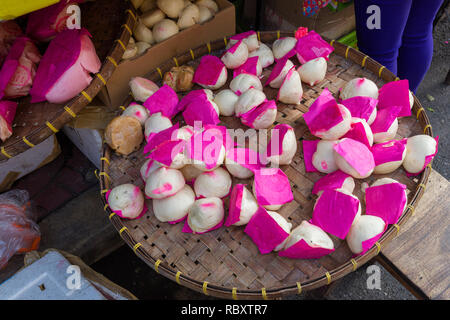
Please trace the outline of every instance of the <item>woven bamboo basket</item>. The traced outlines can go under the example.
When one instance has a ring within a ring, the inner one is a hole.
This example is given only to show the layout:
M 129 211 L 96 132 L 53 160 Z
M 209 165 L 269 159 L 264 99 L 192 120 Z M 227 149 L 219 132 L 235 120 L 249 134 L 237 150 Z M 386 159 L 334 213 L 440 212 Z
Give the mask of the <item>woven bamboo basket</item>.
M 399 233 L 403 224 L 414 214 L 414 209 L 424 192 L 431 169 L 431 164 L 416 178 L 408 178 L 401 167 L 389 175 L 374 175 L 364 180 L 356 180 L 355 194 L 362 200 L 361 183 L 365 181 L 370 183 L 377 179 L 388 176 L 406 185 L 408 190 L 408 206 L 397 224 L 390 226 L 376 244 L 364 254 L 354 257 L 345 242 L 332 236 L 335 247 L 334 252 L 319 259 L 304 260 L 283 258 L 274 253 L 262 255 L 252 241 L 243 231 L 243 227 L 223 227 L 205 234 L 197 235 L 182 233 L 182 223 L 174 225 L 159 222 L 150 210 L 141 218 L 136 220 L 122 219 L 110 210 L 105 199 L 106 192 L 115 186 L 125 183 L 132 183 L 143 186 L 139 170 L 145 159 L 141 148 L 127 157 L 117 156 L 105 143 L 101 160 L 101 170 L 99 174 L 101 194 L 105 212 L 123 239 L 139 257 L 160 274 L 179 284 L 211 296 L 228 299 L 275 299 L 321 287 L 341 278 L 360 267 L 377 255 L 383 247 Z M 326 86 L 337 97 L 339 89 L 348 81 L 356 77 L 366 77 L 372 80 L 380 87 L 387 82 L 398 80 L 396 76 L 374 60 L 358 51 L 332 40 L 330 44 L 336 49 L 330 56 L 326 78 L 313 87 L 303 84 L 303 98 L 301 104 L 295 106 L 278 103 L 278 115 L 275 123 L 288 123 L 294 128 L 298 142 L 298 151 L 290 166 L 280 166 L 290 179 L 294 200 L 277 211 L 296 227 L 304 218 L 310 220 L 316 196 L 311 195 L 313 184 L 322 176 L 317 173 L 306 173 L 304 167 L 302 145 L 302 139 L 313 139 L 302 117 L 312 103 Z M 189 51 L 182 55 L 169 60 L 149 75 L 149 79 L 160 83 L 163 74 L 173 66 L 185 64 L 196 66 L 200 57 L 206 54 L 221 54 L 228 40 L 224 38 Z M 399 119 L 398 138 L 419 134 L 432 135 L 432 129 L 424 109 L 414 96 L 413 116 Z M 287 32 L 262 32 L 257 34 L 262 42 L 269 44 L 281 36 L 292 36 Z M 230 128 L 244 128 L 238 119 L 231 117 L 220 117 L 223 124 Z M 264 90 L 268 99 L 276 97 L 277 90 L 265 87 Z M 124 105 L 128 104 L 133 99 L 129 96 Z M 263 74 L 265 79 L 270 71 L 265 70 Z
M 122 56 L 130 38 L 136 19 L 136 14 L 130 2 L 122 0 L 98 0 L 80 4 L 82 26 L 90 32 L 97 54 L 102 62 L 101 70 L 94 76 L 89 86 L 65 104 L 54 104 L 47 102 L 30 104 L 30 95 L 18 100 L 19 104 L 13 124 L 13 135 L 4 142 L 0 143 L 0 162 L 10 159 L 42 142 L 51 135 L 56 133 L 65 124 L 73 118 L 95 97 L 111 76 Z M 99 13 L 102 14 L 99 20 Z

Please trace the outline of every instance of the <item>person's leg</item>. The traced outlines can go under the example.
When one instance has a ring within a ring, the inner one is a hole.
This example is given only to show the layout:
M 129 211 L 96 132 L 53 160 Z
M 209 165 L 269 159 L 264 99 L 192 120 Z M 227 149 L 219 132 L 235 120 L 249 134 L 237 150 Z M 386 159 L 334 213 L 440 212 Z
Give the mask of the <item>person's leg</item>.
M 423 79 L 431 63 L 433 52 L 433 40 L 432 33 L 434 17 L 442 4 L 444 0 L 413 0 L 406 26 L 403 33 L 402 44 L 399 50 L 399 55 L 397 60 L 398 68 L 397 74 L 400 78 L 409 80 L 410 89 L 415 92 L 420 83 Z
M 412 0 L 354 0 L 358 49 L 368 55 L 395 74 L 397 73 L 397 62 L 398 50 L 401 45 L 403 31 L 407 22 Z

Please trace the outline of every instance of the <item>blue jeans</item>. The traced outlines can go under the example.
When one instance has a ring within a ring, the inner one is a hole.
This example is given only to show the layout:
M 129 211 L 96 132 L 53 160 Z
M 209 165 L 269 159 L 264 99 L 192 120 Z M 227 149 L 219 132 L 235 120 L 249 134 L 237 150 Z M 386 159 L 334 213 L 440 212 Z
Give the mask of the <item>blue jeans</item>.
M 355 0 L 355 6 L 356 28 L 359 50 L 377 61 L 402 79 L 408 79 L 411 91 L 415 92 L 430 66 L 433 53 L 433 39 L 432 35 L 433 21 L 444 0 Z

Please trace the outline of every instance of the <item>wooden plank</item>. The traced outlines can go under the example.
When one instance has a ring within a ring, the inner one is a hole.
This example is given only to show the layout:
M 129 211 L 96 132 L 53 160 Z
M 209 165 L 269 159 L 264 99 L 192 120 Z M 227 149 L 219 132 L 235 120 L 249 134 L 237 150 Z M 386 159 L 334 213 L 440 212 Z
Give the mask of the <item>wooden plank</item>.
M 414 214 L 402 227 L 399 235 L 386 245 L 378 259 L 395 276 L 409 289 L 418 288 L 421 292 L 412 292 L 417 296 L 421 296 L 422 292 L 429 299 L 450 299 L 450 229 L 450 200 L 448 196 L 450 192 L 450 183 L 437 172 L 433 171 L 430 175 L 426 191 L 419 202 Z

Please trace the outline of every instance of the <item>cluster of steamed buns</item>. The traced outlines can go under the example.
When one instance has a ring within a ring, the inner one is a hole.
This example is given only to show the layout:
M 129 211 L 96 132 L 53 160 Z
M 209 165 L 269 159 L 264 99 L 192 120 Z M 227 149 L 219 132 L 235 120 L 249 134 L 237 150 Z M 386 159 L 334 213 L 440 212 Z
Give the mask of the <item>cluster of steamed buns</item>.
M 132 0 L 133 6 L 142 13 L 138 17 L 137 23 L 133 31 L 133 37 L 131 37 L 126 50 L 122 58 L 129 59 L 139 56 L 154 44 L 159 43 L 196 24 L 201 24 L 213 18 L 215 14 L 219 11 L 219 5 L 213 0 L 198 0 L 194 1 L 184 0 Z
M 348 82 L 341 92 L 339 104 L 326 88 L 303 116 L 312 134 L 321 140 L 302 140 L 306 172 L 316 171 L 327 174 L 316 182 L 312 191 L 317 197 L 311 220 L 302 222 L 295 227 L 276 211 L 294 199 L 287 175 L 278 168 L 270 168 L 268 164 L 289 165 L 297 151 L 297 141 L 293 128 L 285 124 L 276 125 L 271 130 L 271 138 L 263 153 L 228 143 L 226 127 L 219 125 L 219 116 L 236 116 L 244 124 L 257 129 L 270 127 L 274 122 L 277 108 L 276 101 L 267 101 L 260 78 L 262 70 L 276 62 L 266 84 L 279 90 L 278 101 L 299 104 L 302 93 L 301 80 L 311 85 L 323 80 L 326 72 L 326 61 L 324 56 L 307 60 L 308 56 L 304 43 L 296 50 L 299 40 L 294 38 L 282 38 L 276 41 L 271 48 L 259 41 L 255 32 L 248 32 L 231 38 L 227 49 L 221 58 L 211 55 L 203 56 L 192 81 L 205 88 L 191 91 L 179 100 L 174 90 L 166 84 L 160 87 L 148 79 L 137 77 L 130 80 L 130 89 L 137 103 L 133 103 L 107 127 L 105 139 L 117 153 L 126 155 L 138 149 L 145 138 L 144 152 L 148 159 L 139 170 L 145 185 L 144 193 L 132 184 L 115 187 L 108 196 L 109 207 L 122 217 L 133 219 L 139 217 L 146 211 L 145 198 L 149 199 L 154 215 L 159 221 L 173 224 L 184 222 L 183 231 L 200 234 L 225 226 L 245 226 L 244 232 L 253 240 L 263 254 L 278 250 L 280 256 L 292 258 L 318 258 L 333 251 L 334 247 L 331 235 L 346 240 L 351 251 L 356 254 L 362 254 L 373 245 L 390 224 L 395 224 L 407 205 L 406 186 L 390 178 L 379 179 L 365 189 L 365 214 L 362 216 L 360 200 L 353 194 L 356 179 L 368 178 L 372 173 L 379 174 L 391 173 L 402 165 L 409 174 L 420 173 L 437 152 L 437 141 L 426 134 L 395 141 L 398 125 L 398 118 L 410 115 L 413 102 L 406 79 L 390 83 L 379 89 L 370 79 L 360 78 Z M 212 159 L 207 158 L 208 136 L 215 136 L 223 143 L 215 148 Z M 233 69 L 233 76 L 228 89 L 213 93 L 227 83 L 228 69 Z M 296 54 L 302 65 L 297 70 L 289 58 Z M 173 123 L 173 117 L 181 112 L 186 124 Z M 198 139 L 204 143 L 200 154 L 192 151 Z M 233 183 L 233 179 L 252 179 L 249 184 Z M 194 125 L 197 120 L 203 121 L 201 128 Z M 295 101 L 284 98 L 296 96 Z M 226 213 L 224 200 L 229 207 Z M 126 125 L 128 132 L 120 129 Z

